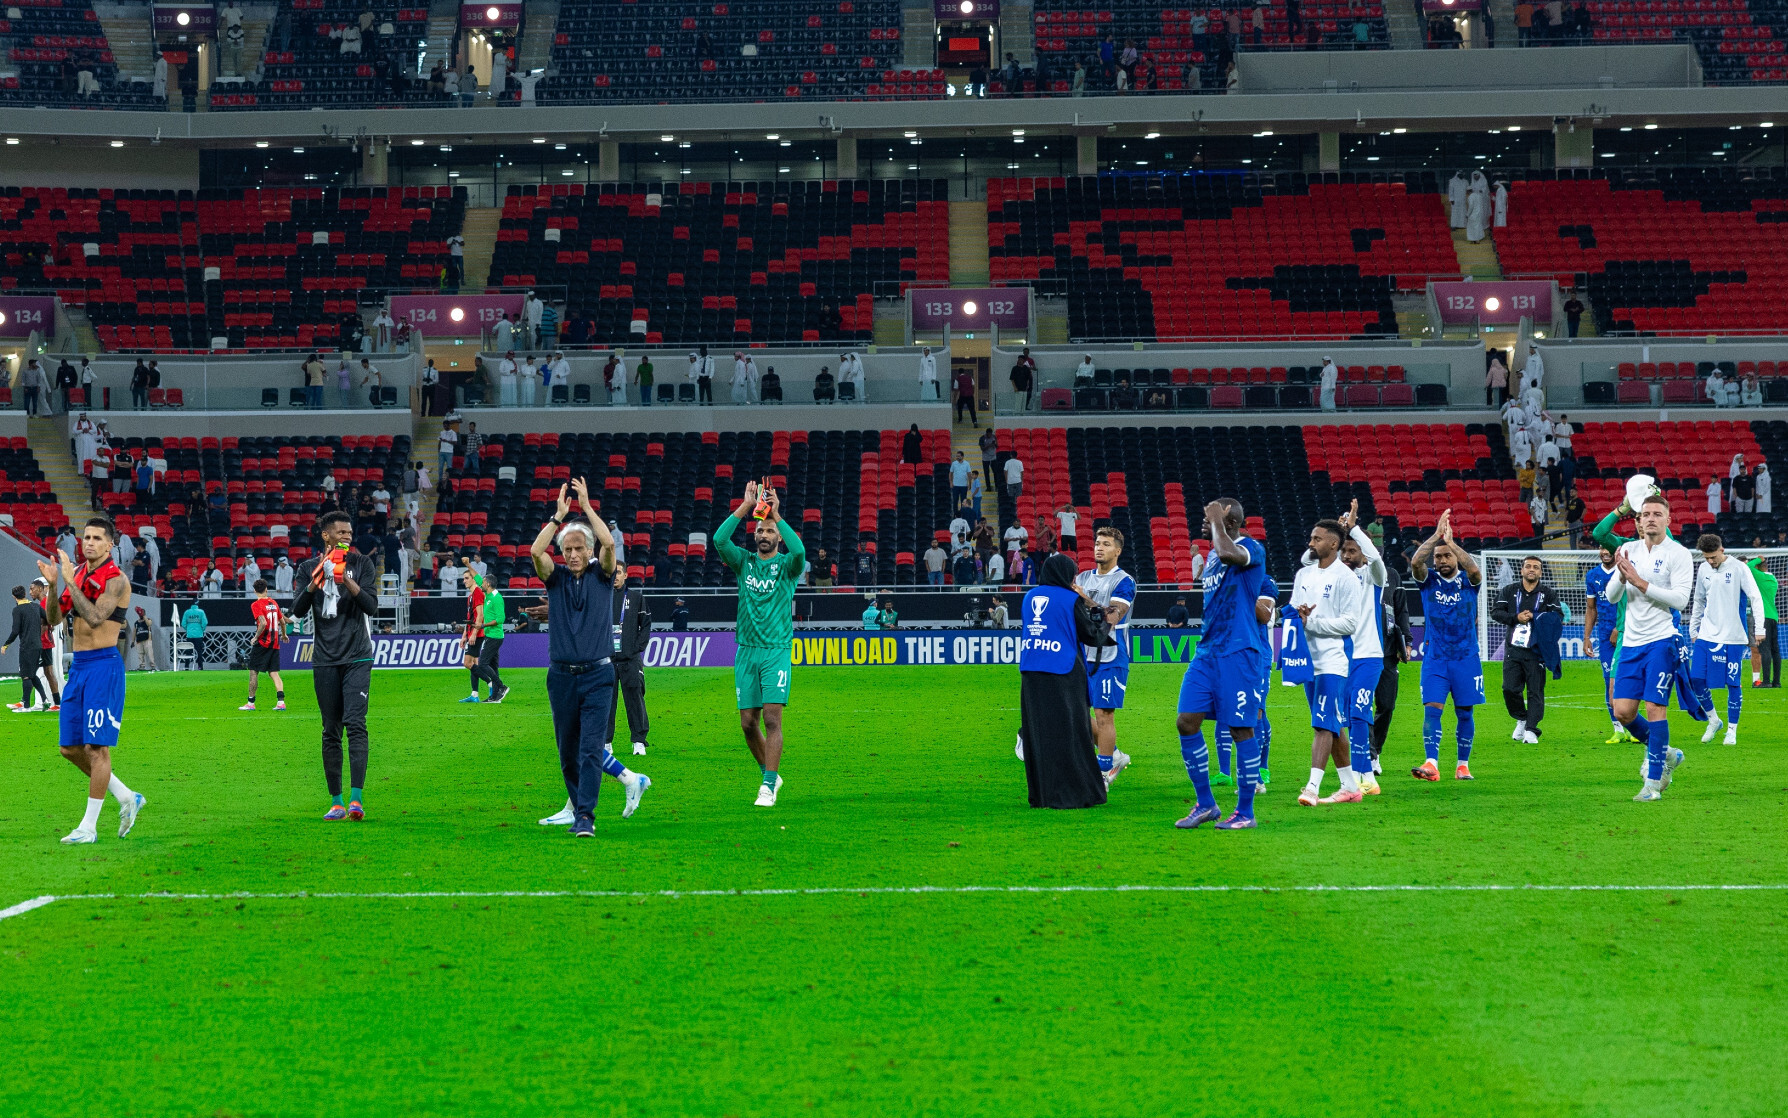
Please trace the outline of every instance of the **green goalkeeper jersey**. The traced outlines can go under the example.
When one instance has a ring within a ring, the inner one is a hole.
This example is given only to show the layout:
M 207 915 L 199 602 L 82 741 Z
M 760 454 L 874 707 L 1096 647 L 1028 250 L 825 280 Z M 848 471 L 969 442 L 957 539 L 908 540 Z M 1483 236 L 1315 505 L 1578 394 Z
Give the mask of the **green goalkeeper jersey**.
M 1592 531 L 1592 537 L 1599 546 L 1607 548 L 1611 553 L 1618 554 L 1619 550 L 1624 544 L 1635 542 L 1638 537 L 1626 537 L 1616 534 L 1614 529 L 1621 517 L 1617 509 L 1604 517 Z M 1624 599 L 1615 605 L 1615 634 L 1624 634 L 1624 624 L 1626 604 Z
M 737 575 L 739 598 L 736 631 L 737 644 L 742 647 L 789 649 L 792 640 L 794 592 L 805 565 L 804 545 L 785 521 L 779 527 L 788 552 L 765 558 L 737 546 L 732 539 L 741 519 L 731 514 L 715 532 L 714 541 L 722 561 Z

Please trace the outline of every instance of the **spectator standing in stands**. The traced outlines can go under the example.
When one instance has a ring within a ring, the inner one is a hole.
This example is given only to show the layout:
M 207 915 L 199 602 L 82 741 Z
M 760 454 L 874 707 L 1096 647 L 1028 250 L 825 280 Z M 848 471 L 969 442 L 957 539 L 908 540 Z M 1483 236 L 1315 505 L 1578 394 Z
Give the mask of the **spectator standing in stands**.
M 165 102 L 167 98 L 168 84 L 168 64 L 166 59 L 158 50 L 155 54 L 155 59 L 152 82 L 152 97 L 157 100 Z
M 1071 97 L 1084 97 L 1087 77 L 1084 60 L 1076 59 L 1070 87 Z
M 978 441 L 982 460 L 982 470 L 986 487 L 991 489 L 998 487 L 997 468 L 997 440 L 994 430 L 990 427 L 980 437 Z
M 320 410 L 323 406 L 323 388 L 326 371 L 319 354 L 312 352 L 301 367 L 305 381 L 307 396 L 307 407 Z
M 1563 310 L 1566 318 L 1567 332 L 1568 337 L 1573 338 L 1579 337 L 1580 321 L 1586 307 L 1574 292 L 1563 305 Z
M 1524 47 L 1529 45 L 1532 37 L 1532 32 L 1535 9 L 1531 0 L 1520 0 L 1515 7 L 1515 15 L 1518 46 Z
M 133 410 L 148 410 L 149 369 L 140 356 L 133 370 L 130 382 L 130 388 Z
M 395 323 L 387 309 L 381 308 L 372 324 L 372 339 L 374 351 L 378 353 L 385 353 L 390 351 L 393 330 Z
M 1056 517 L 1061 550 L 1073 556 L 1077 551 L 1077 526 L 1078 516 L 1071 503 L 1065 501 L 1057 510 Z
M 970 536 L 971 526 L 968 517 L 972 514 L 965 503 L 958 506 L 954 515 L 948 526 L 952 552 L 960 549 L 966 545 Z
M 1008 498 L 1016 502 L 1022 493 L 1023 481 L 1023 462 L 1014 454 L 1007 459 L 1004 465 L 1006 493 Z
M 923 554 L 927 575 L 927 583 L 932 586 L 943 586 L 945 569 L 949 556 L 934 538 L 929 548 Z
M 1508 400 L 1508 371 L 1502 360 L 1500 351 L 1492 351 L 1489 356 L 1485 372 L 1486 406 L 1499 406 Z
M 840 368 L 838 372 L 839 382 L 852 384 L 857 402 L 867 403 L 866 386 L 866 373 L 860 356 L 851 351 L 840 355 Z
M 707 347 L 702 345 L 697 354 L 692 354 L 692 372 L 697 388 L 698 403 L 712 404 L 713 400 L 712 386 L 715 373 L 715 362 L 708 352 Z
M 382 372 L 378 367 L 371 365 L 370 360 L 362 357 L 360 364 L 360 376 L 359 387 L 367 390 L 370 405 L 375 408 L 381 407 L 383 402 L 382 394 L 383 386 Z
M 481 451 L 484 440 L 477 432 L 476 422 L 468 423 L 468 429 L 464 439 L 464 470 L 475 476 L 481 473 Z
M 1528 503 L 1528 507 L 1533 528 L 1533 537 L 1537 539 L 1544 536 L 1549 513 L 1546 498 L 1536 489 L 1532 498 Z
M 24 407 L 28 417 L 36 417 L 40 415 L 54 413 L 47 399 L 47 384 L 42 370 L 37 360 L 34 358 L 29 360 L 20 375 L 19 383 L 24 395 Z M 40 413 L 38 409 L 40 398 L 43 402 L 45 410 Z
M 940 399 L 936 359 L 930 347 L 925 347 L 920 358 L 919 367 L 920 391 L 920 400 L 924 403 Z
M 1737 476 L 1731 479 L 1732 493 L 1732 510 L 1736 512 L 1750 513 L 1755 511 L 1756 501 L 1756 492 L 1755 479 L 1749 471 L 1741 471 Z
M 1766 461 L 1758 464 L 1755 477 L 1756 513 L 1767 514 L 1773 511 L 1772 502 L 1770 473 Z
M 1098 43 L 1098 54 L 1104 78 L 1107 82 L 1113 80 L 1116 54 L 1115 42 L 1109 30 Z
M 72 410 L 73 405 L 72 390 L 79 385 L 79 376 L 74 366 L 65 357 L 59 361 L 54 376 L 56 389 L 61 401 L 62 410 L 65 414 Z M 90 400 L 87 406 L 93 406 Z M 54 414 L 54 406 L 50 412 Z
M 1711 479 L 1706 489 L 1707 510 L 1710 515 L 1717 517 L 1722 507 L 1722 479 L 1716 477 Z
M 966 462 L 965 452 L 957 451 L 950 467 L 951 501 L 953 507 L 959 507 L 967 501 L 970 476 L 973 468 Z
M 743 351 L 735 351 L 733 359 L 733 367 L 731 381 L 731 395 L 733 404 L 745 404 L 750 402 L 749 378 L 746 357 Z
M 836 564 L 829 556 L 825 548 L 820 547 L 810 559 L 808 565 L 812 586 L 819 588 L 831 588 L 836 582 Z
M 956 394 L 954 420 L 959 421 L 966 408 L 973 427 L 979 427 L 976 407 L 976 389 L 973 374 L 966 368 L 961 368 L 953 376 Z M 1028 408 L 1028 390 L 1027 392 L 1027 410 Z
M 445 479 L 458 446 L 459 435 L 452 425 L 443 425 L 438 438 L 438 476 Z
M 1009 381 L 1015 395 L 1022 394 L 1024 398 L 1023 409 L 1029 411 L 1035 384 L 1035 361 L 1026 362 L 1022 357 L 1013 364 L 1009 374 Z M 970 382 L 972 386 L 972 376 Z
M 902 443 L 902 462 L 913 465 L 918 465 L 922 462 L 923 444 L 923 439 L 917 423 L 913 423 L 903 436 Z
M 1335 411 L 1339 370 L 1332 357 L 1324 355 L 1320 376 L 1319 400 L 1321 409 L 1327 411 Z
M 465 241 L 463 235 L 455 234 L 446 240 L 449 254 L 447 269 L 448 273 L 448 286 L 455 293 L 464 281 L 464 249 Z M 454 87 L 457 86 L 457 75 L 449 73 L 448 77 Z M 450 95 L 456 92 L 456 87 L 446 90 Z
M 641 406 L 651 406 L 655 371 L 649 353 L 642 356 L 641 360 L 635 370 L 634 379 L 639 389 Z M 560 359 L 560 355 L 555 354 L 555 359 Z
M 544 345 L 544 340 L 541 335 L 541 329 L 545 308 L 544 303 L 535 292 L 529 291 L 524 300 L 522 319 L 525 328 L 524 341 L 525 348 L 538 349 Z
M 1265 9 L 1263 5 L 1257 2 L 1253 7 L 1250 18 L 1250 23 L 1253 46 L 1258 47 L 1263 46 L 1265 26 Z
M 504 311 L 500 319 L 493 328 L 493 342 L 492 349 L 495 353 L 512 355 L 514 351 L 515 339 L 515 324 L 510 318 L 508 312 Z

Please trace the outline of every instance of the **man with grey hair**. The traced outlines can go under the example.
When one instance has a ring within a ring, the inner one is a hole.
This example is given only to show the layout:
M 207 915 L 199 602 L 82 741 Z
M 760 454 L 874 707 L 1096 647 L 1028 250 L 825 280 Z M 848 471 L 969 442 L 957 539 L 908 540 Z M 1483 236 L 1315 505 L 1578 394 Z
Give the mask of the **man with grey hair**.
M 571 825 L 574 837 L 594 837 L 593 814 L 603 773 L 616 777 L 627 791 L 622 817 L 631 817 L 651 781 L 642 774 L 633 773 L 616 759 L 605 742 L 616 679 L 610 581 L 615 573 L 614 536 L 591 506 L 585 480 L 581 476 L 559 490 L 556 513 L 541 529 L 530 549 L 535 572 L 546 585 L 550 620 L 547 688 L 568 802 L 561 812 L 541 820 L 542 825 Z M 573 493 L 585 519 L 569 522 Z M 555 538 L 564 563 L 555 562 L 550 552 Z

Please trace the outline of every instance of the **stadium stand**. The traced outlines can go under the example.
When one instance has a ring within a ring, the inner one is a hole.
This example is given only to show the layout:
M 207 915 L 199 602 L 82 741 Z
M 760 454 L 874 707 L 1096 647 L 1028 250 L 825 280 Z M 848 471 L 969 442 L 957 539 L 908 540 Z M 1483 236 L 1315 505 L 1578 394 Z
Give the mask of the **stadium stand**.
M 84 106 L 142 108 L 154 103 L 149 83 L 120 81 L 112 50 L 95 10 L 84 0 L 11 0 L 0 13 L 0 42 L 6 45 L 5 57 L 11 74 L 0 76 L 0 105 L 71 103 Z M 92 72 L 94 85 L 83 92 L 78 76 L 81 71 Z
M 61 525 L 68 522 L 64 511 L 23 435 L 0 439 L 0 527 L 22 541 L 41 550 L 48 550 Z
M 465 191 L 446 187 L 209 189 L 192 191 L 0 187 L 0 249 L 6 265 L 0 288 L 53 287 L 65 303 L 83 306 L 107 350 L 207 349 L 214 338 L 226 338 L 230 349 L 303 348 L 339 338 L 358 324 L 357 299 L 367 289 L 433 287 L 448 255 L 446 241 L 464 224 Z
M 1780 309 L 1788 298 L 1788 181 L 1779 168 L 1680 168 L 1607 173 L 1583 178 L 1511 182 L 1508 227 L 1493 231 L 1505 274 L 1553 273 L 1561 284 L 1587 290 L 1599 333 L 1736 333 L 1778 329 Z
M 653 586 L 724 586 L 731 582 L 708 536 L 729 512 L 748 478 L 770 477 L 782 494 L 784 513 L 802 535 L 810 555 L 823 546 L 836 562 L 842 584 L 912 585 L 916 558 L 949 518 L 949 432 L 926 431 L 921 464 L 900 463 L 902 431 L 836 430 L 831 431 L 509 434 L 485 443 L 476 471 L 457 458 L 442 488 L 428 542 L 431 549 L 476 550 L 504 586 L 535 586 L 527 550 L 543 517 L 550 515 L 558 486 L 573 476 L 588 477 L 600 514 L 621 526 L 630 579 Z M 859 578 L 859 563 L 874 573 Z
M 738 0 L 698 5 L 665 0 L 635 0 L 621 9 L 609 0 L 569 0 L 561 6 L 554 38 L 551 72 L 535 94 L 542 103 L 715 101 L 807 99 L 933 99 L 945 96 L 942 71 L 898 68 L 903 24 L 896 0 L 835 0 L 817 5 L 794 4 L 788 0 Z
M 1703 531 L 1733 532 L 1734 547 L 1765 530 L 1772 540 L 1779 522 L 1773 514 L 1708 513 L 1705 490 L 1710 480 L 1727 478 L 1734 455 L 1742 453 L 1751 468 L 1766 459 L 1765 446 L 1776 452 L 1772 460 L 1779 466 L 1788 450 L 1788 425 L 1780 421 L 1684 420 L 1580 423 L 1572 445 L 1579 464 L 1577 487 L 1594 516 L 1604 515 L 1623 501 L 1625 479 L 1640 471 L 1654 476 L 1672 505 L 1672 522 L 1678 538 L 1691 546 Z
M 374 10 L 360 0 L 289 0 L 270 31 L 262 61 L 260 82 L 217 87 L 208 103 L 212 110 L 242 110 L 343 105 L 424 103 L 441 100 L 427 91 L 425 83 L 400 77 L 416 44 L 427 37 L 428 5 Z
M 1095 411 L 1142 412 L 1219 410 L 1309 409 L 1318 405 L 1321 365 L 1300 366 L 1096 368 L 1091 386 L 1044 391 L 1043 410 Z M 1339 366 L 1338 409 L 1386 408 L 1446 405 L 1446 385 L 1410 385 L 1403 365 Z
M 588 311 L 597 323 L 596 342 L 751 344 L 770 341 L 870 340 L 874 285 L 949 281 L 948 206 L 943 180 L 830 180 L 810 182 L 621 184 L 510 187 L 505 202 L 490 274 L 505 285 L 563 284 L 571 307 Z
M 1788 38 L 1788 11 L 1776 0 L 1703 0 L 1681 5 L 1651 3 L 1646 0 L 1585 0 L 1564 27 L 1553 29 L 1547 25 L 1542 8 L 1534 16 L 1535 33 L 1523 39 L 1522 46 L 1688 42 L 1695 47 L 1707 84 L 1738 84 L 1788 81 L 1788 60 L 1782 41 Z
M 283 555 L 295 564 L 312 554 L 311 526 L 332 500 L 353 506 L 354 494 L 384 487 L 397 493 L 411 444 L 409 436 L 365 436 L 217 437 L 125 440 L 161 450 L 168 463 L 166 479 L 149 502 L 157 511 L 147 511 L 134 494 L 102 495 L 102 500 L 125 532 L 154 523 L 167 570 L 163 580 L 173 587 L 195 589 L 208 561 L 215 561 L 228 580 L 251 555 L 264 571 Z M 322 488 L 325 473 L 333 476 L 337 487 L 334 499 Z M 357 535 L 367 534 L 357 517 Z
M 1422 288 L 1429 273 L 1455 274 L 1458 268 L 1434 175 L 1324 177 L 1299 174 L 1199 173 L 991 179 L 988 184 L 990 275 L 994 283 L 1059 280 L 1069 296 L 1069 333 L 1075 340 L 1395 336 L 1392 292 Z
M 1114 90 L 1117 76 L 1098 64 L 1100 41 L 1111 35 L 1117 54 L 1130 42 L 1138 49 L 1141 74 L 1126 84 L 1136 92 L 1175 92 L 1224 89 L 1225 77 L 1222 63 L 1230 50 L 1226 28 L 1229 9 L 1235 9 L 1243 25 L 1238 48 L 1383 49 L 1390 43 L 1382 2 L 1375 0 L 1346 3 L 1316 3 L 1297 5 L 1300 19 L 1294 27 L 1285 3 L 1265 4 L 1263 33 L 1257 44 L 1251 28 L 1251 7 L 1238 4 L 1196 10 L 1208 19 L 1205 35 L 1193 34 L 1194 9 L 1163 9 L 1153 0 L 1112 0 L 1090 7 L 1075 0 L 1040 0 L 1035 11 L 1034 41 L 1038 59 L 1045 66 L 1047 93 L 1069 93 L 1075 61 L 1089 61 L 1086 88 L 1090 91 Z M 1028 96 L 1037 92 L 1034 76 L 1020 92 Z M 1366 40 L 1357 38 L 1356 20 L 1365 23 Z

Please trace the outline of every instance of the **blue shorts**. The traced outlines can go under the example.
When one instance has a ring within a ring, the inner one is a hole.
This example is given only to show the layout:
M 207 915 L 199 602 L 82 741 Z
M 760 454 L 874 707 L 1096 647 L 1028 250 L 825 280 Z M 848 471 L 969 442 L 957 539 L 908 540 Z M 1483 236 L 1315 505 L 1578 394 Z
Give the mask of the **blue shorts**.
M 1177 709 L 1180 714 L 1202 714 L 1229 728 L 1255 726 L 1263 707 L 1264 693 L 1258 662 L 1250 655 L 1211 655 L 1194 655 L 1183 679 Z
M 125 671 L 122 658 L 117 649 L 113 648 L 75 652 L 71 669 L 63 688 L 60 716 L 60 744 L 64 747 L 87 745 L 111 747 L 118 743 L 125 700 Z
M 1318 675 L 1304 686 L 1310 712 L 1311 724 L 1314 729 L 1340 732 L 1345 729 L 1347 716 L 1346 697 L 1349 677 L 1341 675 Z
M 1665 639 L 1638 646 L 1622 646 L 1613 696 L 1616 700 L 1627 699 L 1642 700 L 1662 705 L 1668 704 L 1678 662 L 1674 640 Z
M 1742 671 L 1749 660 L 1749 646 L 1745 644 L 1719 644 L 1698 640 L 1694 644 L 1691 656 L 1690 675 L 1693 680 L 1711 689 L 1719 688 L 1734 689 L 1741 687 Z
M 1614 673 L 1615 659 L 1617 654 L 1617 650 L 1614 639 L 1615 630 L 1611 628 L 1604 632 L 1598 632 L 1594 634 L 1597 644 L 1597 657 L 1600 662 L 1603 674 L 1605 679 L 1611 678 Z
M 1368 722 L 1373 721 L 1375 695 L 1381 676 L 1386 668 L 1381 657 L 1353 661 L 1347 681 L 1348 718 L 1353 719 L 1363 719 Z
M 1486 701 L 1482 664 L 1478 661 L 1454 661 L 1423 659 L 1421 674 L 1422 702 L 1427 703 L 1444 703 L 1450 695 L 1455 707 L 1474 707 L 1482 705 Z
M 1098 665 L 1087 664 L 1089 702 L 1093 709 L 1123 709 L 1129 665 L 1127 661 L 1112 660 Z

